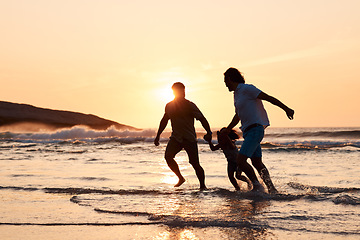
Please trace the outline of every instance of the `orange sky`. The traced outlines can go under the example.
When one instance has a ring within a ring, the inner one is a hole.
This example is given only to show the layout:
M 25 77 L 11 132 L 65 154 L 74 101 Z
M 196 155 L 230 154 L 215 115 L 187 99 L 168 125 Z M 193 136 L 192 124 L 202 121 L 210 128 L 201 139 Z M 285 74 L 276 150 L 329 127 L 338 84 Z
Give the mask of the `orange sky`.
M 125 124 L 141 128 L 157 128 L 173 82 L 180 81 L 185 82 L 188 99 L 196 103 L 213 127 L 221 127 L 228 124 L 234 113 L 232 94 L 228 92 L 223 83 L 223 72 L 229 67 L 235 67 L 244 73 L 245 79 L 267 93 L 276 97 L 295 110 L 295 120 L 289 121 L 281 109 L 265 103 L 273 127 L 305 127 L 360 126 L 360 114 L 357 95 L 360 89 L 360 14 L 360 0 L 334 1 L 277 1 L 172 1 L 66 0 L 57 1 L 39 0 L 0 1 L 0 76 L 1 90 L 0 100 L 29 104 L 41 107 L 89 113 Z

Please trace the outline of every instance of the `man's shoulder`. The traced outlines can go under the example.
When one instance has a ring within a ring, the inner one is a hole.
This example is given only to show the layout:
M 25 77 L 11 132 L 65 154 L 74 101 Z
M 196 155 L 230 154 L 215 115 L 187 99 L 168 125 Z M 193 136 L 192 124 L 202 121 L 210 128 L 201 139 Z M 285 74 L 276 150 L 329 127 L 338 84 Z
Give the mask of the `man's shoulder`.
M 168 102 L 165 106 L 165 107 L 170 106 L 173 104 L 173 101 Z
M 178 103 L 180 101 L 176 101 L 175 99 L 171 101 L 166 104 L 166 107 L 171 106 L 172 106 Z
M 255 86 L 253 84 L 247 83 L 240 83 L 238 86 L 239 89 L 254 88 Z
M 183 99 L 179 100 L 175 100 L 171 101 L 166 104 L 165 109 L 173 109 L 186 108 L 190 106 L 196 106 L 195 104 L 190 101 L 186 99 Z
M 245 84 L 246 88 L 251 89 L 258 89 L 255 85 L 251 84 Z
M 187 99 L 175 100 L 175 99 L 171 101 L 166 104 L 166 106 L 179 105 L 186 105 L 184 104 L 188 105 L 186 104 L 197 105 L 191 101 Z
M 187 99 L 185 99 L 186 103 L 190 105 L 196 106 L 197 105 L 193 102 Z
M 199 111 L 199 110 L 196 104 L 189 100 L 185 99 L 181 99 L 180 101 L 174 100 L 166 104 L 165 110 L 169 110 L 182 109 L 189 111 Z
M 245 92 L 259 92 L 260 90 L 260 92 L 262 91 L 255 86 L 256 85 L 250 84 L 240 84 L 242 85 L 239 89 L 239 91 L 247 93 Z

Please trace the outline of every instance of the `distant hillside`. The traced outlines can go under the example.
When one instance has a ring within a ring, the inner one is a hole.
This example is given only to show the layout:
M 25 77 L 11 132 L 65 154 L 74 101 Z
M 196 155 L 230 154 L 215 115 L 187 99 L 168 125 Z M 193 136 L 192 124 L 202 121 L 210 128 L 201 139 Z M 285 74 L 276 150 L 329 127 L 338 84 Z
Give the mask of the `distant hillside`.
M 0 128 L 8 127 L 21 124 L 39 124 L 43 126 L 47 126 L 52 129 L 71 127 L 78 125 L 83 125 L 98 130 L 104 130 L 112 126 L 120 130 L 138 130 L 136 128 L 118 123 L 110 120 L 104 119 L 94 115 L 68 111 L 55 110 L 40 108 L 25 104 L 20 104 L 2 101 L 0 101 Z

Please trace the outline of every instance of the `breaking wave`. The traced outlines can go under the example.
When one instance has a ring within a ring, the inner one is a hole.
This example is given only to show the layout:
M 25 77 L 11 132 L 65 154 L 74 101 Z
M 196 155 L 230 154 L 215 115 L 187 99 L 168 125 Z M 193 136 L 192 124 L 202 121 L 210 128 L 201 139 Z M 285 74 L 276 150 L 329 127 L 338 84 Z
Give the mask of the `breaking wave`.
M 156 134 L 155 129 L 135 130 L 119 130 L 114 127 L 111 127 L 105 130 L 96 130 L 81 126 L 77 126 L 72 128 L 64 129 L 53 132 L 16 133 L 10 132 L 4 132 L 0 133 L 0 141 L 27 143 L 27 144 L 38 143 L 72 143 L 76 144 L 83 143 L 100 143 L 117 142 L 123 144 L 129 144 L 141 142 L 152 142 Z M 304 129 L 300 130 L 295 128 L 293 129 L 272 129 L 268 130 L 262 143 L 262 147 L 266 150 L 271 151 L 316 150 L 325 150 L 337 148 L 346 149 L 351 149 L 356 151 L 360 151 L 360 130 L 332 130 L 330 129 L 325 131 Z M 171 132 L 165 131 L 161 136 L 161 142 L 167 142 Z M 207 144 L 202 138 L 204 132 L 198 132 L 198 142 L 201 144 Z M 241 138 L 237 143 L 239 146 L 243 143 Z M 212 142 L 217 143 L 215 135 Z
M 144 130 L 134 131 L 126 130 L 122 131 L 115 128 L 116 127 L 111 127 L 106 130 L 102 131 L 94 130 L 89 128 L 76 126 L 72 128 L 67 129 L 63 129 L 55 132 L 33 133 L 12 133 L 10 132 L 0 133 L 0 139 L 8 141 L 33 142 L 50 142 L 73 141 L 96 142 L 106 142 L 120 140 L 122 139 L 125 143 L 127 142 L 131 143 L 135 141 L 147 141 L 148 138 L 153 138 L 155 135 L 155 130 L 150 129 Z
M 267 136 L 273 138 L 290 138 L 288 137 L 295 138 L 315 138 L 313 137 L 320 138 L 335 138 L 356 139 L 360 139 L 360 130 L 346 130 L 334 129 L 330 131 L 331 130 L 317 130 L 309 131 L 305 129 L 304 130 L 300 130 L 296 132 L 280 133 L 270 133 L 265 136 Z
M 265 149 L 272 151 L 278 151 L 305 150 L 325 150 L 339 148 L 348 148 L 346 147 L 358 149 L 360 148 L 360 141 L 335 141 L 337 142 L 329 141 L 302 141 L 304 142 L 296 141 L 291 141 L 287 142 L 265 142 L 261 144 L 262 148 Z

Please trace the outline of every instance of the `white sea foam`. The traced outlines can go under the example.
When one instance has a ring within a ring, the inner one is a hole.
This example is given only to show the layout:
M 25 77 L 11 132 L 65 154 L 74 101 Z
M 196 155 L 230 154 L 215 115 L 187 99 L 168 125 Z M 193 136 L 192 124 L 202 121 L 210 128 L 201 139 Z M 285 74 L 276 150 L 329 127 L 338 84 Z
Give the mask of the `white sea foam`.
M 54 132 L 23 134 L 18 134 L 14 135 L 14 139 L 25 140 L 30 140 L 28 139 L 37 140 L 58 140 L 81 139 L 86 139 L 109 138 L 140 138 L 138 137 L 146 138 L 155 136 L 155 131 L 150 129 L 143 130 L 139 131 L 119 130 L 114 127 L 111 127 L 106 130 L 102 131 L 95 130 L 85 127 L 81 127 L 77 126 L 69 129 L 64 129 Z
M 132 130 L 120 130 L 114 127 L 111 127 L 105 130 L 95 130 L 85 126 L 75 126 L 75 127 L 63 129 L 55 131 L 35 132 L 22 133 L 16 132 L 4 132 L 0 133 L 0 140 L 31 143 L 50 142 L 59 142 L 63 141 L 70 142 L 75 142 L 79 141 L 88 142 L 97 142 L 102 143 L 111 141 L 115 141 L 123 143 L 146 142 L 152 142 L 156 134 L 156 129 Z M 313 150 L 342 150 L 359 151 L 360 145 L 359 138 L 353 138 L 359 134 L 360 130 L 342 131 L 344 130 L 325 131 L 321 131 L 321 137 L 319 137 L 319 131 L 312 130 L 316 134 L 317 138 L 305 137 L 304 132 L 308 135 L 310 129 L 297 130 L 296 134 L 292 134 L 294 130 L 283 129 L 283 133 L 279 129 L 268 130 L 262 143 L 264 150 L 272 151 Z M 199 144 L 208 144 L 202 137 L 204 133 L 200 131 L 197 134 Z M 161 141 L 167 141 L 171 133 L 166 131 L 161 134 Z M 241 138 L 235 143 L 239 146 L 242 145 L 243 139 Z M 213 143 L 217 144 L 216 136 L 213 136 Z M 343 138 L 344 134 L 350 138 Z M 329 137 L 329 134 L 335 135 Z M 333 137 L 339 135 L 339 137 Z

